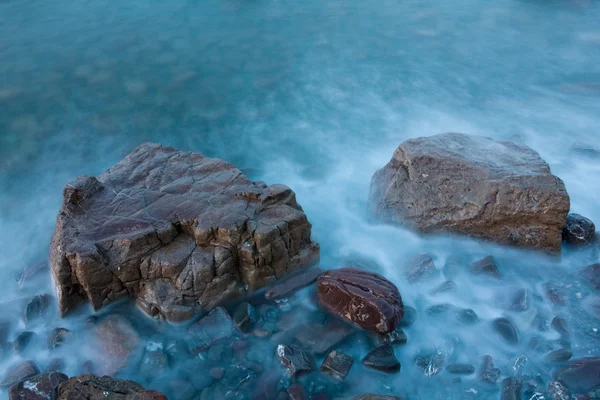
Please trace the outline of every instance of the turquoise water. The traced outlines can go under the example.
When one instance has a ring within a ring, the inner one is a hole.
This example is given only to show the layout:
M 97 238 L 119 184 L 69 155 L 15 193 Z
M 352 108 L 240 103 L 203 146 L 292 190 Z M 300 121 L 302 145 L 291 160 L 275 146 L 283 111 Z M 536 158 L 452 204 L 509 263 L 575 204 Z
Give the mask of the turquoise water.
M 594 0 L 404 1 L 300 1 L 278 0 L 216 1 L 94 1 L 0 0 L 0 274 L 5 304 L 52 288 L 47 276 L 36 285 L 20 290 L 11 276 L 25 264 L 45 257 L 64 183 L 81 174 L 99 174 L 142 142 L 153 141 L 231 161 L 253 179 L 286 184 L 293 188 L 313 225 L 315 239 L 322 243 L 324 268 L 337 267 L 348 254 L 376 260 L 382 273 L 398 285 L 406 303 L 422 310 L 441 301 L 474 309 L 484 321 L 505 314 L 491 305 L 491 299 L 512 287 L 524 287 L 541 294 L 540 284 L 551 281 L 566 285 L 573 300 L 563 312 L 575 331 L 572 340 L 574 358 L 599 354 L 598 320 L 581 311 L 583 302 L 592 295 L 573 280 L 571 273 L 599 259 L 596 249 L 565 254 L 561 260 L 550 260 L 536 254 L 460 240 L 421 238 L 402 229 L 370 225 L 365 215 L 370 176 L 388 161 L 395 148 L 406 138 L 452 131 L 480 134 L 526 144 L 538 151 L 567 186 L 573 210 L 600 223 L 600 155 L 574 152 L 574 146 L 600 146 L 600 3 Z M 483 323 L 467 329 L 444 320 L 425 317 L 407 331 L 410 342 L 397 353 L 404 367 L 398 375 L 374 377 L 363 384 L 412 398 L 460 398 L 477 389 L 476 398 L 486 398 L 478 388 L 476 374 L 454 387 L 448 374 L 424 378 L 410 360 L 418 350 L 457 335 L 466 344 L 461 357 L 479 367 L 483 354 L 492 354 L 507 377 L 517 356 L 527 354 L 529 374 L 540 373 L 547 381 L 551 368 L 526 348 L 527 341 L 511 349 L 490 338 L 489 324 Z M 460 278 L 458 293 L 437 299 L 427 294 L 431 288 L 410 286 L 404 279 L 402 265 L 410 255 L 426 251 L 433 255 L 438 269 L 457 247 L 473 256 L 493 254 L 500 258 L 507 275 L 501 286 Z M 78 327 L 78 320 L 48 321 L 47 328 L 68 324 Z M 82 373 L 76 355 L 67 373 Z M 557 314 L 542 301 L 539 313 Z M 122 377 L 141 379 L 134 367 Z M 498 396 L 497 389 L 490 388 L 490 399 Z M 544 337 L 550 341 L 558 339 L 549 332 Z

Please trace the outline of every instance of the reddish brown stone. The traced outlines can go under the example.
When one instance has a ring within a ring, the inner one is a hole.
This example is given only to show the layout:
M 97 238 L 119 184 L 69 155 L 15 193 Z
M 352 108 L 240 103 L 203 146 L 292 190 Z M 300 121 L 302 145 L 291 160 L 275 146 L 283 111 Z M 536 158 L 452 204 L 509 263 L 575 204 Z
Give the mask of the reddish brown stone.
M 382 333 L 387 333 L 393 331 L 399 323 L 403 315 L 403 303 L 399 292 L 395 285 L 380 275 L 352 268 L 344 268 L 328 271 L 319 277 L 317 286 L 319 303 L 324 308 L 334 315 L 353 323 L 365 329 Z

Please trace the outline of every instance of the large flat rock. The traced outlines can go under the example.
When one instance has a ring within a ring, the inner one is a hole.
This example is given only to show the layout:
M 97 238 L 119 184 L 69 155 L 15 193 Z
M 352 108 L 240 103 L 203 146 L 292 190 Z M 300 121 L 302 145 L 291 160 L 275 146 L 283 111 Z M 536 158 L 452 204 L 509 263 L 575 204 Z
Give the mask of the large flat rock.
M 311 226 L 292 190 L 283 185 L 266 185 L 260 182 L 252 182 L 230 163 L 156 144 L 143 144 L 116 165 L 98 177 L 82 176 L 66 185 L 63 192 L 64 198 L 52 240 L 50 254 L 52 273 L 57 286 L 60 312 L 62 316 L 87 299 L 96 310 L 121 297 L 128 296 L 136 298 L 143 309 L 152 315 L 161 315 L 170 320 L 179 321 L 260 288 L 317 261 L 319 256 L 319 245 L 311 240 Z
M 400 145 L 387 165 L 375 173 L 372 179 L 369 202 L 372 213 L 380 220 L 399 224 L 426 233 L 446 232 L 459 233 L 504 244 L 515 245 L 544 250 L 559 251 L 561 246 L 562 232 L 570 205 L 570 201 L 563 182 L 551 173 L 549 166 L 533 149 L 508 142 L 503 142 L 484 137 L 453 133 L 446 133 L 434 136 L 408 140 Z

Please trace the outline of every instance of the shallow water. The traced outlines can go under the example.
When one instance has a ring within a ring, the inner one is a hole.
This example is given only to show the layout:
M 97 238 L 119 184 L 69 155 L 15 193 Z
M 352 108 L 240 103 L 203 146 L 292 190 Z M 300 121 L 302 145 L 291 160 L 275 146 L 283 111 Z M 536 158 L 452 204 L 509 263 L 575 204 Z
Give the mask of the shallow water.
M 21 315 L 14 302 L 52 289 L 50 277 L 43 274 L 20 289 L 13 277 L 26 264 L 45 259 L 64 183 L 80 174 L 98 175 L 142 142 L 152 141 L 225 159 L 239 167 L 253 179 L 290 185 L 313 225 L 313 237 L 322 244 L 322 266 L 335 269 L 349 256 L 374 260 L 379 271 L 398 285 L 406 304 L 418 308 L 418 321 L 406 330 L 409 342 L 396 350 L 403 371 L 390 375 L 368 373 L 359 363 L 366 349 L 356 342 L 346 350 L 357 359 L 342 394 L 346 396 L 370 389 L 414 399 L 498 398 L 498 387 L 482 387 L 475 373 L 457 382 L 446 372 L 426 378 L 411 360 L 422 348 L 452 348 L 457 361 L 480 365 L 483 355 L 491 354 L 504 376 L 540 374 L 546 384 L 553 366 L 526 344 L 536 334 L 555 345 L 560 335 L 551 329 L 540 331 L 528 325 L 533 310 L 550 318 L 563 314 L 569 323 L 574 358 L 600 354 L 600 322 L 583 310 L 593 293 L 573 277 L 573 273 L 599 259 L 597 248 L 563 253 L 562 259 L 460 239 L 421 237 L 402 229 L 371 224 L 365 215 L 370 176 L 387 162 L 396 147 L 406 138 L 452 131 L 481 134 L 526 144 L 537 150 L 566 185 L 571 198 L 571 210 L 600 223 L 600 152 L 575 152 L 576 142 L 600 148 L 600 3 L 591 0 L 405 1 L 379 0 L 365 2 L 264 0 L 234 1 L 94 1 L 1 0 L 0 9 L 0 274 L 4 314 L 16 319 Z M 454 293 L 434 296 L 428 293 L 444 279 L 414 286 L 405 281 L 404 265 L 412 255 L 428 251 L 440 270 L 450 254 L 465 252 L 472 260 L 492 253 L 498 260 L 504 280 L 497 283 L 460 276 Z M 97 356 L 85 346 L 85 321 L 91 311 L 84 307 L 79 314 L 62 321 L 52 316 L 35 328 L 41 335 L 56 326 L 68 326 L 84 338 L 63 348 L 69 376 L 83 372 L 82 362 Z M 179 334 L 181 327 L 167 327 L 126 308 L 145 339 L 162 342 Z M 425 309 L 440 302 L 474 310 L 482 321 L 466 328 L 448 316 L 428 316 Z M 514 288 L 529 288 L 533 294 L 528 312 L 501 310 L 493 300 Z M 507 346 L 494 336 L 489 320 L 504 315 L 515 321 L 521 332 L 519 346 Z M 547 281 L 563 287 L 569 301 L 566 307 L 552 308 L 542 287 Z M 131 365 L 118 376 L 147 383 L 142 370 Z M 41 350 L 30 355 L 44 365 L 53 355 Z M 516 357 L 527 356 L 523 371 L 513 371 Z M 292 301 L 292 308 L 312 303 L 302 294 Z M 181 373 L 182 366 L 162 372 L 164 380 Z M 0 362 L 0 372 L 19 357 L 12 355 Z M 264 339 L 265 353 L 276 344 Z M 22 322 L 10 336 L 24 329 Z M 190 380 L 201 379 L 188 370 Z M 167 387 L 168 395 L 181 396 Z

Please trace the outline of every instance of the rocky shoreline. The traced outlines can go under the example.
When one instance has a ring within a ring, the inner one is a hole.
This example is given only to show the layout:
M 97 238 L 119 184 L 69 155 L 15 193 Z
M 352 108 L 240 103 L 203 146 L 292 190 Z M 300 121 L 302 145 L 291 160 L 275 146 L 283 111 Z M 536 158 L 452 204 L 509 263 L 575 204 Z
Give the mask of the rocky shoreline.
M 406 392 L 398 387 L 375 388 L 379 394 L 357 394 L 356 377 L 364 374 L 392 380 L 407 370 L 425 377 L 448 376 L 448 390 L 468 379 L 472 392 L 464 391 L 465 398 L 476 399 L 479 393 L 497 392 L 501 399 L 544 398 L 559 400 L 594 398 L 600 387 L 600 357 L 574 357 L 570 339 L 573 329 L 559 310 L 568 302 L 568 286 L 546 281 L 539 292 L 506 287 L 491 303 L 503 316 L 481 316 L 471 309 L 443 301 L 445 295 L 461 289 L 456 277 L 502 283 L 507 272 L 494 256 L 452 255 L 441 264 L 429 254 L 420 254 L 398 267 L 407 284 L 426 288 L 429 296 L 443 299 L 433 306 L 405 305 L 399 287 L 382 275 L 379 266 L 347 259 L 344 268 L 317 267 L 320 247 L 311 237 L 311 224 L 290 188 L 251 181 L 230 163 L 153 144 L 144 144 L 99 177 L 80 177 L 66 185 L 50 251 L 50 269 L 57 288 L 57 299 L 45 293 L 7 307 L 18 311 L 20 321 L 0 319 L 0 359 L 12 357 L 16 361 L 0 378 L 0 387 L 8 391 L 9 399 L 58 400 L 109 398 L 139 400 L 191 400 L 229 399 L 250 400 L 398 400 Z M 369 200 L 372 214 L 378 221 L 395 223 L 427 234 L 456 234 L 555 253 L 564 246 L 575 249 L 599 248 L 594 222 L 578 214 L 569 214 L 570 201 L 564 185 L 533 149 L 458 133 L 409 140 L 399 147 L 390 163 L 374 175 Z M 524 347 L 543 355 L 546 363 L 553 366 L 552 380 L 519 372 L 528 359 L 518 357 L 509 367 L 487 355 L 466 359 L 460 352 L 465 345 L 459 337 L 450 337 L 430 348 L 424 347 L 411 357 L 411 365 L 402 365 L 398 357 L 411 337 L 405 332 L 438 317 L 459 326 L 487 325 L 499 347 Z M 595 263 L 580 269 L 575 278 L 591 290 L 586 312 L 599 319 L 600 268 Z M 99 314 L 87 319 L 80 334 L 58 325 L 49 330 L 40 321 L 79 314 L 85 301 Z M 78 349 L 90 359 L 74 368 L 79 374 L 69 380 L 62 349 Z M 129 299 L 154 320 L 135 322 L 130 312 L 118 313 L 119 299 Z M 46 263 L 29 266 L 19 276 L 19 285 L 46 268 Z M 143 384 L 117 379 L 131 367 L 147 379 Z M 42 370 L 32 359 L 41 351 L 57 355 Z M 162 328 L 143 329 L 139 325 L 160 324 Z M 521 315 L 531 314 L 526 330 Z M 552 315 L 541 315 L 537 310 L 553 309 Z M 158 329 L 154 336 L 141 336 Z M 555 334 L 560 340 L 545 340 Z

